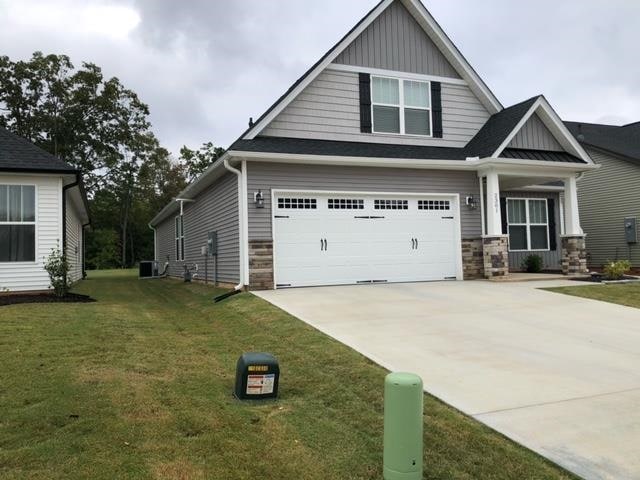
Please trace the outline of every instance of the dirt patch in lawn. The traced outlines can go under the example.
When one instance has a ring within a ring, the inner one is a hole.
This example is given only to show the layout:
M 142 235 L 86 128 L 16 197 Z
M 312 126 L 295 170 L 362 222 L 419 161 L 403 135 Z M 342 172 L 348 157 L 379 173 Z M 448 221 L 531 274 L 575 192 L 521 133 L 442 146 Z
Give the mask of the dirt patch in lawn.
M 96 300 L 89 296 L 80 294 L 70 293 L 63 297 L 59 297 L 53 294 L 46 293 L 42 294 L 20 294 L 0 295 L 0 306 L 3 306 L 19 304 L 44 303 L 89 303 L 96 302 Z

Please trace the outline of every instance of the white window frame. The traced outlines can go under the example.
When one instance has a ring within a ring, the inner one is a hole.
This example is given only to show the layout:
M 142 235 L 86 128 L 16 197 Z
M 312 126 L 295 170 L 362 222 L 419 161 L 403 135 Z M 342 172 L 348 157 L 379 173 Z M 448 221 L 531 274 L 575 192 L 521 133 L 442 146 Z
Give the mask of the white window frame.
M 0 181 L 0 185 L 7 186 L 33 187 L 34 191 L 34 221 L 0 221 L 0 225 L 34 225 L 34 260 L 18 261 L 6 261 L 0 262 L 0 264 L 8 264 L 15 265 L 13 264 L 32 265 L 38 263 L 38 250 L 39 246 L 38 237 L 38 214 L 39 216 L 38 207 L 38 185 L 31 183 L 20 182 L 16 183 L 4 181 Z M 21 212 L 23 207 L 23 198 L 21 194 Z
M 177 215 L 174 220 L 175 236 L 176 261 L 184 261 L 184 228 L 183 215 Z M 181 228 L 178 231 L 178 222 Z
M 431 81 L 412 78 L 399 77 L 383 75 L 370 75 L 371 117 L 372 133 L 383 135 L 396 136 L 402 136 L 422 138 L 433 138 L 433 117 L 431 87 Z M 426 83 L 429 99 L 429 107 L 426 108 L 422 107 L 406 106 L 407 109 L 425 110 L 429 112 L 428 116 L 429 122 L 429 135 L 405 133 L 405 114 L 404 91 L 404 81 Z M 373 97 L 373 78 L 384 78 L 397 80 L 399 84 L 399 104 L 393 104 L 374 102 Z M 375 130 L 374 112 L 374 106 L 382 106 L 399 108 L 399 121 L 400 133 L 388 132 L 381 132 Z
M 526 227 L 526 235 L 527 249 L 511 249 L 511 242 L 509 242 L 509 252 L 550 252 L 550 234 L 549 221 L 548 198 L 539 198 L 507 197 L 505 203 L 506 211 L 505 213 L 507 221 L 507 233 L 510 237 L 509 226 L 522 226 Z M 525 201 L 526 223 L 509 223 L 509 203 L 511 200 L 520 201 Z M 531 249 L 531 226 L 545 226 L 547 233 L 547 249 Z M 530 221 L 529 206 L 529 201 L 544 201 L 547 219 L 546 223 L 533 223 Z

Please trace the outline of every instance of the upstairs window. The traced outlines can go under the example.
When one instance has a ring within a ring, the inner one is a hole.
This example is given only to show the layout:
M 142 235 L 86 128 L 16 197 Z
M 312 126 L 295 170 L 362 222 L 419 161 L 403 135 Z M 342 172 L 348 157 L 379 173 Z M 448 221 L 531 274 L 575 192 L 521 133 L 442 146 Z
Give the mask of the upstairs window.
M 507 213 L 509 237 L 509 246 L 510 250 L 515 251 L 549 250 L 549 232 L 547 203 L 546 199 L 507 199 Z
M 175 237 L 176 261 L 184 261 L 184 238 L 183 215 L 175 216 Z
M 0 262 L 31 262 L 35 261 L 36 200 L 35 189 L 34 185 L 0 185 Z
M 430 87 L 429 82 L 405 80 L 395 78 L 372 76 L 371 81 L 372 103 L 373 132 L 395 134 L 410 135 L 431 136 L 431 118 Z

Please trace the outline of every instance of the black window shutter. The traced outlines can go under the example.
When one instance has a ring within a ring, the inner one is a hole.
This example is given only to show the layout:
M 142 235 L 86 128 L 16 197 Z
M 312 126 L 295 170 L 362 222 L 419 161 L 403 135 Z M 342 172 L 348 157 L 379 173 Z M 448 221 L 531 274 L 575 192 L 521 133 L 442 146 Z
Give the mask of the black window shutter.
M 502 228 L 502 232 L 504 235 L 508 234 L 507 212 L 507 205 L 506 198 L 502 197 L 501 199 L 500 197 L 501 220 Z
M 557 251 L 557 233 L 556 229 L 555 206 L 555 202 L 553 198 L 547 199 L 548 213 L 549 239 L 549 247 L 551 251 Z
M 432 113 L 432 120 L 433 130 L 432 134 L 434 138 L 443 138 L 442 111 L 441 88 L 441 82 L 431 82 L 431 91 Z
M 366 73 L 359 73 L 359 85 L 360 107 L 360 128 L 362 133 L 372 133 L 371 103 L 371 98 L 370 75 Z

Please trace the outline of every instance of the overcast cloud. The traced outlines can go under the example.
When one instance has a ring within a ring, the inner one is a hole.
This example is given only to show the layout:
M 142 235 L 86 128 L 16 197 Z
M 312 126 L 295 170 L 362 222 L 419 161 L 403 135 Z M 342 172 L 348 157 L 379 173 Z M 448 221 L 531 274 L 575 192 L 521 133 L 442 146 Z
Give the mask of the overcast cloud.
M 376 0 L 202 0 L 198 1 L 140 0 L 84 1 L 58 0 L 0 0 L 0 53 L 15 59 L 27 59 L 33 51 L 68 54 L 77 66 L 84 60 L 99 64 L 107 76 L 117 76 L 150 106 L 154 130 L 162 143 L 175 153 L 183 143 L 193 147 L 208 140 L 226 148 L 246 127 L 250 116 L 256 118 L 375 4 Z M 640 0 L 425 0 L 425 5 L 504 105 L 508 106 L 542 92 L 564 119 L 622 124 L 640 120 Z

